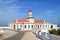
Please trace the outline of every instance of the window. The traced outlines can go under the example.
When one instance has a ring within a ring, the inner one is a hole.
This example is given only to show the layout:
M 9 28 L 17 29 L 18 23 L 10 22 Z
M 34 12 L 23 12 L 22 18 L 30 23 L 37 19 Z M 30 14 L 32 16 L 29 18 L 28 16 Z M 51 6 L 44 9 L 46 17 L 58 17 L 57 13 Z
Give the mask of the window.
M 51 25 L 51 28 L 53 28 L 53 25 Z
M 39 24 L 38 27 L 39 29 Z
M 22 27 L 22 25 L 19 26 Z
M 26 24 L 25 27 L 26 29 Z
M 49 29 L 49 24 L 48 27 Z
M 15 30 L 15 26 L 14 24 L 14 28 Z
M 18 29 L 18 24 L 17 27 Z
M 14 26 L 15 28 L 15 25 Z
M 47 25 L 46 26 L 47 28 Z
M 37 25 L 36 26 L 37 28 Z
M 28 25 L 28 28 L 30 28 L 30 25 Z
M 32 27 L 33 29 L 33 24 Z
M 41 28 L 41 25 L 40 26 Z

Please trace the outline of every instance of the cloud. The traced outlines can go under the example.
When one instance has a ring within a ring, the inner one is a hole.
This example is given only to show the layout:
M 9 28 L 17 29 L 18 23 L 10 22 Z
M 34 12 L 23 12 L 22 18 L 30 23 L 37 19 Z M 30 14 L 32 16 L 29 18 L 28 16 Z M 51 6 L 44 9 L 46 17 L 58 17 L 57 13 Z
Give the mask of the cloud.
M 1 23 L 0 27 L 2 25 L 6 25 L 7 24 L 11 21 L 15 19 L 16 19 L 20 18 L 21 20 L 22 16 L 26 16 L 23 14 L 22 15 L 20 8 L 21 10 L 22 6 L 19 6 L 17 0 L 0 0 L 0 25 Z M 16 3 L 15 4 L 15 2 L 16 2 Z
M 16 0 L 0 0 L 0 6 L 3 6 L 1 7 L 5 6 L 4 7 L 6 6 L 10 4 L 11 3 L 16 2 Z
M 55 10 L 50 10 L 43 12 L 46 14 L 44 15 L 51 16 L 55 13 Z

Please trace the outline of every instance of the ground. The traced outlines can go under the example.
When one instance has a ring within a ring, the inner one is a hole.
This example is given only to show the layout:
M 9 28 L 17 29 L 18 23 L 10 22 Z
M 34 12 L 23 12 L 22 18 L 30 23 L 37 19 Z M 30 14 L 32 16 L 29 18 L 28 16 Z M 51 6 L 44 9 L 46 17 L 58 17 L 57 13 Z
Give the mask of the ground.
M 36 38 L 36 36 L 31 32 L 26 32 L 22 39 L 20 40 L 38 40 L 38 38 Z
M 10 37 L 17 34 L 17 32 L 10 30 L 3 30 L 5 31 L 1 37 L 0 35 L 0 40 L 3 39 Z
M 36 38 L 36 36 L 31 31 L 28 32 L 28 31 L 13 31 L 13 33 L 12 32 L 10 33 L 9 32 L 7 34 L 12 34 L 12 36 L 9 37 L 3 38 L 3 40 L 38 40 L 38 38 Z M 14 34 L 14 35 L 13 34 Z
M 0 40 L 36 40 L 41 40 L 41 38 L 45 40 L 47 40 L 43 38 L 45 38 L 44 34 L 41 35 L 41 37 L 38 33 L 39 39 L 38 38 L 37 36 L 32 33 L 32 31 L 26 31 L 14 30 L 6 30 L 2 37 L 0 35 Z M 60 40 L 60 36 L 54 36 L 50 34 L 48 34 L 49 38 L 51 38 L 51 40 Z

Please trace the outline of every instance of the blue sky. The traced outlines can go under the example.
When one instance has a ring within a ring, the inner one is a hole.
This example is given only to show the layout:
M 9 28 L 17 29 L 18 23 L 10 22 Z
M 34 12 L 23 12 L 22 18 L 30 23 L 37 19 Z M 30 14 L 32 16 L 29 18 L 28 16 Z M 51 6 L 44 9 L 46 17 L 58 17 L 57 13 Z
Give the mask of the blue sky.
M 34 15 L 35 19 L 39 19 L 46 20 L 48 22 L 53 23 L 57 23 L 58 17 L 60 17 L 60 0 L 0 0 L 0 26 L 7 26 L 9 22 L 11 22 L 13 20 L 18 19 L 22 19 L 27 17 L 28 13 L 27 11 L 30 9 L 32 9 L 33 13 L 33 17 Z

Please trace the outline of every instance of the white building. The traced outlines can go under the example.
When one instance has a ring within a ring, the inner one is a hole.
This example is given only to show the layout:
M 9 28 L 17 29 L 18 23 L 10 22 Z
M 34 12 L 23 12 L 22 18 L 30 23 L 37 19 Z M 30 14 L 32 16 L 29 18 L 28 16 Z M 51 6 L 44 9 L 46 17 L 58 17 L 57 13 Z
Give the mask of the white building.
M 55 28 L 56 30 L 57 26 L 58 25 L 54 24 L 46 23 L 45 20 L 35 20 L 35 19 L 32 15 L 32 10 L 29 10 L 28 13 L 28 15 L 26 19 L 14 20 L 8 24 L 10 28 L 11 29 L 15 30 L 19 29 L 24 30 L 34 30 L 35 29 L 43 31 L 41 32 L 48 30 Z

